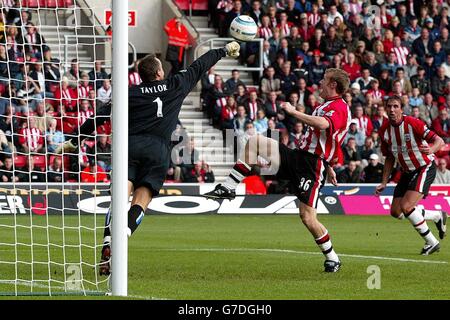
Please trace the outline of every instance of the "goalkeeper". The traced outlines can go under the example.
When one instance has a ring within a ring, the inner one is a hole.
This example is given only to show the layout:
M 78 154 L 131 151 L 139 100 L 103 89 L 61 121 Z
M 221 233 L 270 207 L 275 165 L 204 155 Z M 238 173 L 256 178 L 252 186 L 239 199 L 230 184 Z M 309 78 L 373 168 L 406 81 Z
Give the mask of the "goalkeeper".
M 143 82 L 139 86 L 134 86 L 129 89 L 129 134 L 128 189 L 129 195 L 133 194 L 131 205 L 128 215 L 128 231 L 129 237 L 137 229 L 152 198 L 158 195 L 168 170 L 170 159 L 170 142 L 172 133 L 176 128 L 179 114 L 183 101 L 204 74 L 222 58 L 227 55 L 234 58 L 238 57 L 240 48 L 239 43 L 233 41 L 223 48 L 211 50 L 192 63 L 189 67 L 165 79 L 161 61 L 153 55 L 148 55 L 141 60 L 138 67 L 139 74 Z M 79 128 L 80 139 L 89 135 L 95 130 L 95 126 L 101 124 L 105 119 L 101 116 L 110 115 L 112 105 L 107 105 L 97 110 L 97 122 L 94 118 L 90 118 Z M 106 219 L 105 236 L 100 269 L 101 274 L 109 274 L 110 241 L 109 218 L 109 213 Z M 74 137 L 64 143 L 59 152 L 73 152 L 77 150 L 78 137 Z

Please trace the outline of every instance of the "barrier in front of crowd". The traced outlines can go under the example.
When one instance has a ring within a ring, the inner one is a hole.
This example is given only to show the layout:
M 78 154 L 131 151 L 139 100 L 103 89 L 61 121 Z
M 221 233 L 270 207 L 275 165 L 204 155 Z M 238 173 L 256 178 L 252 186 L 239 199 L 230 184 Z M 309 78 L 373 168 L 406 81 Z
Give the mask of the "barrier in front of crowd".
M 30 190 L 30 184 L 23 184 L 17 183 L 14 188 L 9 184 L 0 183 L 0 215 L 13 214 L 25 215 L 31 212 L 35 215 L 58 214 L 106 214 L 110 203 L 109 184 L 35 184 Z M 212 189 L 214 184 L 165 184 L 161 192 L 161 196 L 154 199 L 147 210 L 146 214 L 298 214 L 298 201 L 295 196 L 288 194 L 254 195 L 246 195 L 243 184 L 238 188 L 236 199 L 232 201 L 225 200 L 221 201 L 208 200 L 199 195 Z M 388 185 L 383 195 L 377 197 L 373 195 L 376 184 L 344 184 L 337 187 L 328 185 L 323 188 L 319 197 L 318 208 L 318 213 L 323 214 L 368 215 L 388 215 L 392 199 L 392 195 L 395 185 Z M 425 209 L 450 211 L 450 185 L 433 185 L 430 190 L 430 194 L 419 203 Z

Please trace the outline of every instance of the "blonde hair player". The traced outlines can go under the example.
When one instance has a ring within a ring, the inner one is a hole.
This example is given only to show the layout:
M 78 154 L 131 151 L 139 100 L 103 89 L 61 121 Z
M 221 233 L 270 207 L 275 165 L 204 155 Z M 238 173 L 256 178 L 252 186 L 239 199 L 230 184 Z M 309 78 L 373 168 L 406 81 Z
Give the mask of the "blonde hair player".
M 278 178 L 289 180 L 293 192 L 298 198 L 300 202 L 300 216 L 302 221 L 314 238 L 316 243 L 325 256 L 324 272 L 337 272 L 341 266 L 341 262 L 333 248 L 328 230 L 318 221 L 316 209 L 319 197 L 319 192 L 326 180 L 327 174 L 332 184 L 337 185 L 336 175 L 330 164 L 337 156 L 336 151 L 340 148 L 348 129 L 351 118 L 349 107 L 342 97 L 349 87 L 349 79 L 347 73 L 339 69 L 331 68 L 326 70 L 324 78 L 320 83 L 320 96 L 326 101 L 317 107 L 311 116 L 298 111 L 288 102 L 281 104 L 284 110 L 307 126 L 306 133 L 303 137 L 298 149 L 293 150 L 273 139 L 258 135 L 252 137 L 248 140 L 243 157 L 237 161 L 225 182 L 216 186 L 214 190 L 205 194 L 205 197 L 213 199 L 234 199 L 236 186 L 251 172 L 252 165 L 256 165 L 258 157 L 264 157 L 271 165 L 269 174 L 276 174 Z

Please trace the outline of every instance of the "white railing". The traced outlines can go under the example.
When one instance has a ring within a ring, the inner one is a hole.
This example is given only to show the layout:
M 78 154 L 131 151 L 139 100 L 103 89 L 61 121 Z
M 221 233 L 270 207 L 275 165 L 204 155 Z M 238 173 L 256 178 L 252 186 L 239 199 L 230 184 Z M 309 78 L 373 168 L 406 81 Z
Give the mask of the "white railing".
M 93 46 L 99 44 L 97 41 L 100 40 L 106 40 L 104 43 L 111 41 L 111 37 L 104 35 L 94 35 L 96 36 L 88 35 L 64 35 L 64 61 L 65 65 L 64 66 L 66 72 L 70 67 L 69 54 L 69 46 L 72 39 L 75 39 L 76 46 L 82 46 L 84 45 L 89 46 Z M 131 49 L 133 56 L 133 60 L 132 64 L 128 65 L 129 68 L 133 67 L 134 63 L 137 59 L 137 54 L 136 47 L 130 42 L 128 42 L 128 45 Z M 78 42 L 78 39 L 95 39 L 94 43 L 83 43 Z M 111 65 L 106 65 L 105 63 L 104 68 L 111 68 Z M 78 61 L 80 66 L 84 66 L 82 61 Z

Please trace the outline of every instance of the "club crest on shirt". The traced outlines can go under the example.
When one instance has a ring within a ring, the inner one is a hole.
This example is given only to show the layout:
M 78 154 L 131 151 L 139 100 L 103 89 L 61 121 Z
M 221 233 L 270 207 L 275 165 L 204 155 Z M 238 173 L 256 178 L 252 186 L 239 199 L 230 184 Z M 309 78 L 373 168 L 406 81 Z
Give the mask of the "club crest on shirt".
M 404 134 L 404 138 L 406 142 L 407 142 L 411 141 L 411 137 L 410 134 Z

